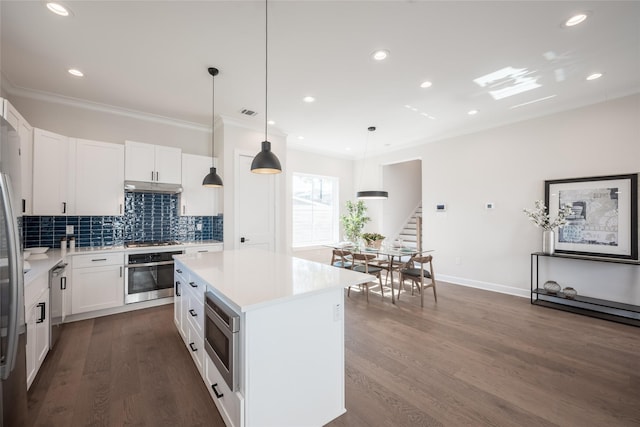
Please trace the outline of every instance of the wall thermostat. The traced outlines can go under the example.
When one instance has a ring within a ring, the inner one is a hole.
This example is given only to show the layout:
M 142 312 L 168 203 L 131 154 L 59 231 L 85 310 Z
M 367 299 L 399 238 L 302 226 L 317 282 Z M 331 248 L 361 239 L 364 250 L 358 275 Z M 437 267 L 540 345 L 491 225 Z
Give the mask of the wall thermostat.
M 441 212 L 447 211 L 446 210 L 446 204 L 436 204 L 436 211 Z

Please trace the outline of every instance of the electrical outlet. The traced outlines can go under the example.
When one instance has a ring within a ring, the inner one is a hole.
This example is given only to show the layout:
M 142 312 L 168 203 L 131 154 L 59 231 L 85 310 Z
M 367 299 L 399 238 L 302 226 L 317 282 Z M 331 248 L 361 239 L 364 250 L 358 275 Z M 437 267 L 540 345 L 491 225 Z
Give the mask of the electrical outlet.
M 69 235 L 73 235 L 74 233 L 74 226 L 72 225 L 67 225 L 66 228 L 66 234 Z
M 337 322 L 342 320 L 343 314 L 343 308 L 342 304 L 336 304 L 334 305 L 333 314 L 333 318 L 334 322 Z
M 202 231 L 202 227 L 203 228 L 201 223 L 197 223 L 199 224 L 196 224 L 196 230 L 198 231 Z

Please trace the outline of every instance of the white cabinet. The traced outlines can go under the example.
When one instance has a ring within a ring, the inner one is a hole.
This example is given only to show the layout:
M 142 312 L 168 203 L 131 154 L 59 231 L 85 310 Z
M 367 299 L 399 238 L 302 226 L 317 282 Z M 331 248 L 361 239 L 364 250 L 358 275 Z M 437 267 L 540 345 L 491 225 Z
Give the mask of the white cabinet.
M 169 147 L 131 141 L 125 141 L 125 179 L 131 181 L 138 181 L 164 183 L 181 184 L 181 149 L 173 147 Z
M 68 193 L 71 165 L 69 159 L 69 142 L 67 137 L 39 129 L 34 129 L 33 154 L 33 215 L 65 215 L 72 212 L 72 204 Z
M 181 215 L 196 216 L 213 216 L 218 214 L 218 200 L 220 189 L 203 187 L 202 182 L 205 176 L 209 173 L 212 166 L 212 157 L 187 154 L 182 154 L 182 183 L 183 191 L 181 195 L 181 207 L 180 211 Z
M 27 326 L 26 357 L 27 383 L 27 387 L 30 387 L 45 358 L 48 353 L 50 344 L 50 312 L 48 280 L 48 275 L 42 274 L 25 289 L 25 314 Z
M 120 144 L 107 143 L 82 139 L 75 139 L 75 162 L 76 166 L 75 173 L 75 215 L 81 215 L 110 216 L 123 215 L 124 197 L 124 146 Z
M 75 314 L 122 306 L 124 305 L 124 252 L 109 253 L 82 255 L 77 255 L 73 257 L 71 296 L 71 313 Z
M 11 104 L 5 99 L 3 102 L 3 116 L 14 128 L 18 133 L 20 140 L 19 150 L 20 162 L 20 174 L 13 174 L 20 177 L 20 182 L 14 182 L 15 188 L 19 189 L 21 201 L 19 209 L 22 214 L 31 216 L 32 212 L 33 154 L 33 128 Z
M 176 283 L 176 289 L 178 292 L 174 300 L 174 322 L 193 359 L 195 364 L 204 380 L 205 374 L 205 369 L 204 328 L 204 293 L 206 289 L 206 285 L 179 267 L 174 267 L 174 279 Z

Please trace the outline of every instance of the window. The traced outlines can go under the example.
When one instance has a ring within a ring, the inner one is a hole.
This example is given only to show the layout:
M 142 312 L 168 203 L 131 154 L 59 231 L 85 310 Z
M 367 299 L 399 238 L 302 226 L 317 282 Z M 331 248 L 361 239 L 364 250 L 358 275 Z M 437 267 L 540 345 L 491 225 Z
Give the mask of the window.
M 317 245 L 338 241 L 339 227 L 339 207 L 338 178 L 330 177 L 293 173 L 293 198 L 292 202 L 293 210 L 293 246 L 297 247 Z

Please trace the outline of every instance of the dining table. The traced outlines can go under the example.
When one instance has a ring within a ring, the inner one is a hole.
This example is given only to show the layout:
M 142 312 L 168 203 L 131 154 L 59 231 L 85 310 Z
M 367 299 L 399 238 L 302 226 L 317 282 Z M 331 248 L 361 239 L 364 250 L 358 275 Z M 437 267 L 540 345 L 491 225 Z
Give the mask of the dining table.
M 393 276 L 394 266 L 402 265 L 410 260 L 413 256 L 434 251 L 433 249 L 421 250 L 412 247 L 389 245 L 382 244 L 379 248 L 345 242 L 339 243 L 324 245 L 333 249 L 337 249 L 360 253 L 375 254 L 378 256 L 382 256 L 388 259 L 379 261 L 379 266 L 387 270 L 388 276 L 390 278 L 391 286 L 392 303 L 395 304 L 396 298 L 394 292 L 394 285 Z M 399 279 L 398 295 L 399 297 L 401 284 Z M 405 262 L 401 262 L 403 258 L 407 258 Z

